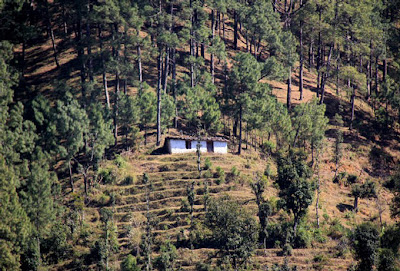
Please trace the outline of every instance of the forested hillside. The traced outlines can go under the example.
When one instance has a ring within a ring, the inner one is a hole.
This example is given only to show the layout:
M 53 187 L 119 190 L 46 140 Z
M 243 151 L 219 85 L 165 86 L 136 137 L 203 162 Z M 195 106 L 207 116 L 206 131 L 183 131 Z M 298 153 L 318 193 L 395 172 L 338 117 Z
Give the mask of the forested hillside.
M 342 270 L 379 271 L 400 270 L 400 171 L 398 167 L 400 152 L 400 0 L 99 0 L 0 0 L 0 270 L 267 270 Z M 228 139 L 229 154 L 202 153 L 198 144 L 196 153 L 166 154 L 165 137 L 184 135 L 200 138 L 210 137 Z

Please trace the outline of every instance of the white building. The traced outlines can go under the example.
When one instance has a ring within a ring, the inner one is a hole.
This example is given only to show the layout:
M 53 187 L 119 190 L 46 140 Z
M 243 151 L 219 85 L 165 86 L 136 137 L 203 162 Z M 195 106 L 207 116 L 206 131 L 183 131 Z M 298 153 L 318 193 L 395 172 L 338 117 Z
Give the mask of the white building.
M 200 151 L 203 152 L 217 153 L 226 154 L 228 151 L 228 140 L 221 137 L 206 137 L 184 136 L 168 136 L 165 140 L 166 147 L 169 153 L 185 153 L 196 152 L 197 148 L 197 144 L 200 143 Z

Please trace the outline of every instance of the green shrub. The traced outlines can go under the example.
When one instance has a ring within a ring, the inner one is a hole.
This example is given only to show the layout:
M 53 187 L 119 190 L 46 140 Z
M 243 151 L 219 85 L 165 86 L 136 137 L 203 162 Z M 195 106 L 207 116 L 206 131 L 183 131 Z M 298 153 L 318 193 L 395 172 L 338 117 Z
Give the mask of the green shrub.
M 346 179 L 348 174 L 346 173 L 348 172 L 341 172 L 337 174 L 336 178 L 334 178 L 333 182 L 336 183 L 340 184 L 340 185 L 344 184 L 344 180 Z
M 305 223 L 300 223 L 302 224 L 298 225 L 296 237 L 294 239 L 293 246 L 296 248 L 306 248 L 310 247 L 312 239 L 312 234 L 308 227 L 303 224 Z
M 136 176 L 134 176 L 128 175 L 130 176 L 126 176 L 123 181 L 122 184 L 127 185 L 131 185 L 135 183 L 136 181 Z
M 328 240 L 328 239 L 324 233 L 321 229 L 316 229 L 315 231 L 314 229 L 313 235 L 314 241 L 322 244 L 327 242 Z
M 109 168 L 100 168 L 98 172 L 98 175 L 99 183 L 108 184 L 115 184 L 117 181 L 117 174 L 113 169 Z
M 109 204 L 110 200 L 110 196 L 107 195 L 103 193 L 101 193 L 98 197 L 98 201 L 99 205 L 104 206 Z
M 354 212 L 350 211 L 346 212 L 346 213 L 344 217 L 347 219 L 353 219 L 354 217 Z
M 155 265 L 159 270 L 163 271 L 174 270 L 175 268 L 174 269 L 175 262 L 178 256 L 176 247 L 169 241 L 166 241 L 165 244 L 161 245 L 160 250 L 160 254 L 155 260 Z
M 212 168 L 212 163 L 211 161 L 208 157 L 205 159 L 204 170 L 208 170 Z
M 332 222 L 330 226 L 327 231 L 327 234 L 330 238 L 335 239 L 339 239 L 343 237 L 345 233 L 345 227 L 343 226 L 338 218 L 335 218 Z
M 203 173 L 203 177 L 206 178 L 212 178 L 213 176 L 212 172 L 210 171 L 212 170 L 207 170 Z
M 198 262 L 196 265 L 196 270 L 199 271 L 211 271 L 213 270 L 212 266 L 208 263 Z
M 234 166 L 231 168 L 231 172 L 230 172 L 232 176 L 237 177 L 240 175 L 240 171 L 238 170 L 236 166 Z
M 319 271 L 324 270 L 326 264 L 327 265 L 329 261 L 329 260 L 327 256 L 323 254 L 318 254 L 313 257 L 313 267 L 314 269 Z
M 182 199 L 181 202 L 181 206 L 180 211 L 183 212 L 188 212 L 190 211 L 190 207 L 188 202 L 187 199 Z
M 270 155 L 272 154 L 274 149 L 276 149 L 276 144 L 274 142 L 268 141 L 266 142 L 264 142 L 261 148 L 262 148 L 262 151 L 267 154 Z
M 230 171 L 229 176 L 226 181 L 227 181 L 227 183 L 231 182 L 232 181 L 236 182 L 238 179 L 240 175 L 240 171 L 238 170 L 236 166 L 233 166 Z
M 222 168 L 218 166 L 217 168 L 216 166 L 216 173 L 214 175 L 215 178 L 218 178 L 217 182 L 218 186 L 219 184 L 225 182 L 225 172 Z
M 350 251 L 349 246 L 349 241 L 347 237 L 346 236 L 342 236 L 344 237 L 340 238 L 335 248 L 336 254 L 335 252 L 335 257 L 344 257 Z
M 140 269 L 138 265 L 137 266 L 137 261 L 135 257 L 130 254 L 126 256 L 120 265 L 121 271 L 140 271 Z
M 265 177 L 270 178 L 272 175 L 272 171 L 270 165 L 271 164 L 267 164 L 267 165 L 264 171 L 264 176 L 267 176 Z
M 123 168 L 125 167 L 127 163 L 125 159 L 120 155 L 116 155 L 116 158 L 114 160 L 114 164 L 119 168 Z

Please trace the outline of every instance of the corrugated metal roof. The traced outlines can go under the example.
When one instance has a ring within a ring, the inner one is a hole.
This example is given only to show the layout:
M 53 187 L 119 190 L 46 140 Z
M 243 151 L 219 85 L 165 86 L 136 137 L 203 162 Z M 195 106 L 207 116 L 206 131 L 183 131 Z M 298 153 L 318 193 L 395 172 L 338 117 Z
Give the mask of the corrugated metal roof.
M 212 141 L 225 142 L 229 142 L 229 140 L 222 137 L 211 137 L 199 136 L 201 137 L 196 136 L 182 135 L 179 135 L 175 136 L 167 136 L 164 140 L 173 139 L 187 140 L 194 141 L 199 141 L 197 140 L 206 141 Z

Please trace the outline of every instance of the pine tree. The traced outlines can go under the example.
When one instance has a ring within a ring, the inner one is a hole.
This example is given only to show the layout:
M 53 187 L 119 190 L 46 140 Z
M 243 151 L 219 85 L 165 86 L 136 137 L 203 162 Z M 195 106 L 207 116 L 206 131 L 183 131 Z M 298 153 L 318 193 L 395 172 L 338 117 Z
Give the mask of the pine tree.
M 287 85 L 287 107 L 290 111 L 291 107 L 291 103 L 292 81 L 292 71 L 297 60 L 296 46 L 297 42 L 294 37 L 290 32 L 286 31 L 284 32 L 283 32 L 281 40 L 282 44 L 282 50 L 281 54 L 282 61 L 287 69 L 288 70 Z
M 156 96 L 153 92 L 146 90 L 145 90 L 139 94 L 136 98 L 136 102 L 140 113 L 140 118 L 139 122 L 140 124 L 140 128 L 145 131 L 144 138 L 144 142 L 146 146 L 147 142 L 147 130 L 150 124 L 154 122 L 156 118 Z
M 67 89 L 62 100 L 57 101 L 53 112 L 52 113 L 52 121 L 48 127 L 48 133 L 52 135 L 49 143 L 52 147 L 52 151 L 60 155 L 60 158 L 65 160 L 68 166 L 71 189 L 74 191 L 74 184 L 72 176 L 72 161 L 75 161 L 75 157 L 82 149 L 85 145 L 84 135 L 88 130 L 88 118 L 85 110 L 81 108 L 78 102 Z M 61 89 L 63 89 L 63 85 L 60 85 Z
M 21 192 L 23 200 L 23 204 L 28 216 L 30 219 L 34 230 L 33 234 L 35 239 L 37 255 L 38 257 L 37 261 L 41 266 L 41 240 L 48 231 L 48 225 L 52 222 L 54 217 L 53 206 L 53 200 L 51 191 L 55 176 L 49 172 L 48 160 L 44 153 L 40 149 L 36 149 L 33 157 L 33 161 L 31 165 L 30 172 L 23 192 Z
M 355 67 L 350 66 L 346 66 L 341 69 L 341 76 L 344 80 L 348 80 L 350 82 L 351 88 L 351 117 L 349 127 L 350 131 L 353 127 L 353 122 L 355 114 L 355 105 L 356 91 L 357 89 L 364 90 L 364 89 L 366 85 L 366 78 L 365 74 L 359 73 Z
M 0 211 L 0 269 L 5 270 L 20 270 L 20 265 L 21 255 L 24 251 L 26 244 L 31 233 L 31 224 L 27 215 L 24 209 L 21 205 L 19 197 L 16 190 L 17 178 L 10 168 L 6 165 L 4 157 L 0 156 L 0 201 L 2 204 Z
M 125 147 L 128 151 L 129 147 L 128 142 L 128 138 L 130 134 L 133 130 L 133 125 L 135 125 L 138 120 L 138 109 L 136 105 L 135 101 L 133 97 L 126 94 L 122 94 L 120 99 L 120 103 L 119 122 L 122 128 L 125 135 Z

